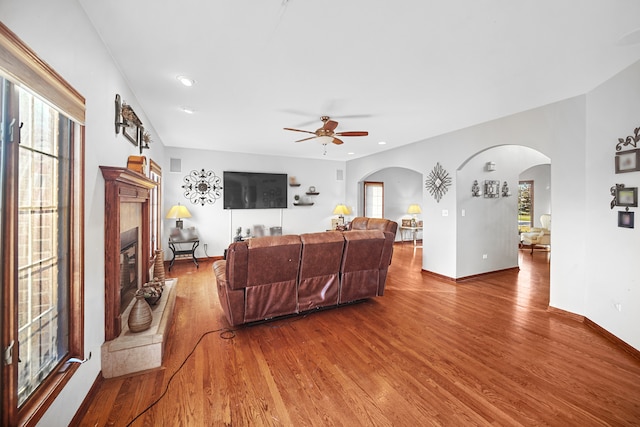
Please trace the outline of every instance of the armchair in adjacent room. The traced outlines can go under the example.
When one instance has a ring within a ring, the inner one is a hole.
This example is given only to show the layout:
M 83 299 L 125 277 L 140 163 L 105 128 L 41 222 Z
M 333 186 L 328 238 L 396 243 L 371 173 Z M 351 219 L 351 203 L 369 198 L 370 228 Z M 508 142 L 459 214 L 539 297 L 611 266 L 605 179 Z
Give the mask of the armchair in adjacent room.
M 536 228 L 538 227 L 531 228 L 530 232 L 524 233 L 521 234 L 521 241 L 523 246 L 531 246 L 531 253 L 533 253 L 534 248 L 537 246 L 545 246 L 550 247 L 551 225 L 551 215 L 547 214 L 541 215 L 540 220 L 542 227 Z

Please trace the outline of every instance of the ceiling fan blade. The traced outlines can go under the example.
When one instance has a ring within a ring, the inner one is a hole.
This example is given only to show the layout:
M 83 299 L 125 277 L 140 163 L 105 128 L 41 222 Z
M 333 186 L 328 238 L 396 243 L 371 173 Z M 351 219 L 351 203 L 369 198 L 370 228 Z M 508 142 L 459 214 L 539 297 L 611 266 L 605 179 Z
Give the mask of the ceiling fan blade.
M 339 145 L 344 144 L 342 143 L 344 142 L 339 139 L 334 137 L 332 141 L 334 144 Z
M 336 133 L 336 135 L 341 136 L 367 136 L 369 132 L 365 131 L 347 131 L 345 132 L 340 132 Z
M 310 137 L 302 139 L 295 141 L 296 142 L 300 142 L 305 141 L 316 138 L 316 136 L 312 136 L 314 137 Z
M 316 135 L 315 134 L 315 132 L 304 130 L 297 129 L 291 128 L 282 128 L 285 130 L 300 132 L 312 134 Z
M 338 125 L 338 122 L 332 120 L 328 120 L 323 126 L 323 129 L 332 131 L 335 130 Z
M 354 114 L 350 115 L 333 115 L 332 117 L 336 118 L 337 119 L 342 119 L 361 118 L 367 118 L 372 117 L 372 114 Z

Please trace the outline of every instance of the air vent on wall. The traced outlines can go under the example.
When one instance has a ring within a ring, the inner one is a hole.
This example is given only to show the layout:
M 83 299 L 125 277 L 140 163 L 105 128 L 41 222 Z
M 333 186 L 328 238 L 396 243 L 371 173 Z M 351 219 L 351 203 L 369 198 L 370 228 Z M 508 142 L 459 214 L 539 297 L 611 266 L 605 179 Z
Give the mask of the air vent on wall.
M 181 172 L 181 159 L 170 158 L 170 172 Z

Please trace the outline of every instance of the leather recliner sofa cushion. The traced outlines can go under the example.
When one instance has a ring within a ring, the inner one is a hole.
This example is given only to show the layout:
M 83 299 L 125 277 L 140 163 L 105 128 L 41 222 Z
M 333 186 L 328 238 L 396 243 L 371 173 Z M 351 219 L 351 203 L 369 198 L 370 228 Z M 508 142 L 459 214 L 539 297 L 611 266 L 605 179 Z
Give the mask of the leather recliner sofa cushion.
M 356 230 L 343 233 L 345 241 L 341 271 L 341 284 L 339 300 L 340 304 L 377 296 L 380 277 L 380 262 L 385 241 L 385 234 L 379 230 Z
M 310 233 L 300 235 L 303 244 L 302 251 L 302 259 L 299 277 L 298 294 L 299 311 L 304 311 L 316 308 L 337 305 L 339 292 L 339 276 L 344 244 L 345 240 L 341 232 L 335 231 Z

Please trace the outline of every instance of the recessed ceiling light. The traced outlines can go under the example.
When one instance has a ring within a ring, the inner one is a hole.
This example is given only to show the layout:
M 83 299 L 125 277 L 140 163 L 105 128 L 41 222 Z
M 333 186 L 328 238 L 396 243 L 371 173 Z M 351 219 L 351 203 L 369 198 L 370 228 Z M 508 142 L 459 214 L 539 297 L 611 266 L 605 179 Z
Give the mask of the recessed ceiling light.
M 194 114 L 195 112 L 195 110 L 193 108 L 184 106 L 180 108 L 182 111 L 188 114 Z
M 380 145 L 384 145 L 387 143 L 385 141 L 381 141 L 377 143 Z
M 354 155 L 356 153 L 352 152 L 349 152 L 346 154 L 350 155 Z
M 180 75 L 181 76 L 177 76 L 177 80 L 185 86 L 190 87 L 194 85 L 196 81 L 188 77 Z

